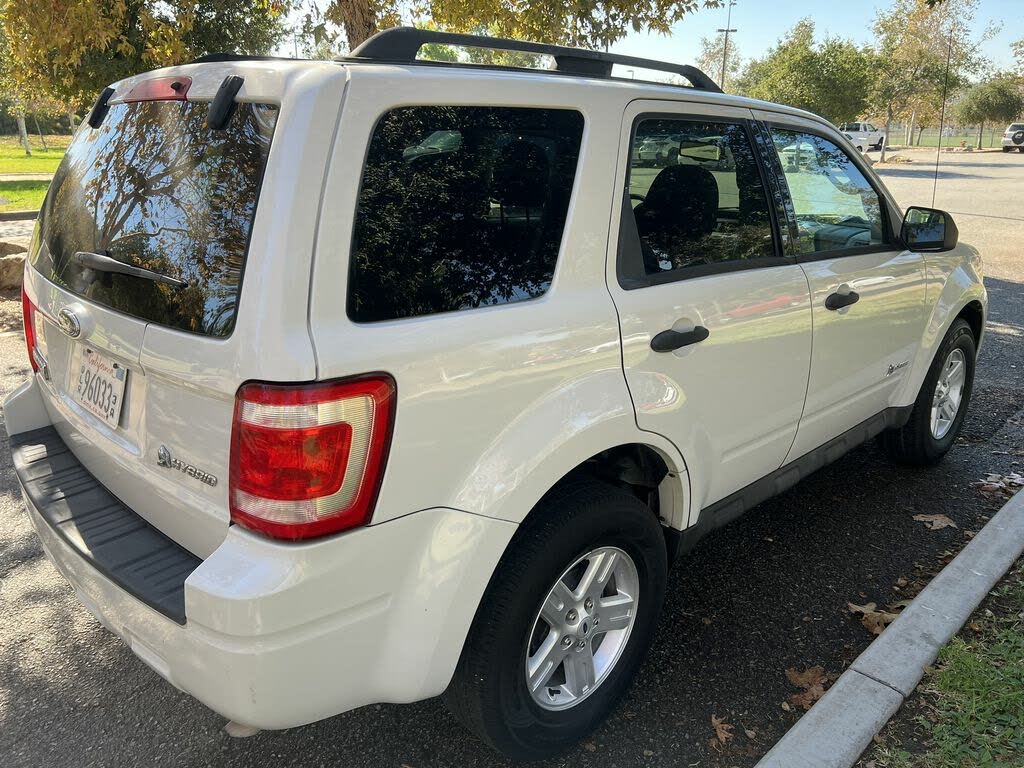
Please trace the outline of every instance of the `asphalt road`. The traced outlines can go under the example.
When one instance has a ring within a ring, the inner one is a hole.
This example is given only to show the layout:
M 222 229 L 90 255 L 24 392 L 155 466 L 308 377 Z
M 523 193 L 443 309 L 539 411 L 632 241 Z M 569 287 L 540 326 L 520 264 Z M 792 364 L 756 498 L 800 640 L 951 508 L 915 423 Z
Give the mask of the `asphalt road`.
M 548 765 L 568 768 L 630 766 L 751 766 L 799 716 L 781 706 L 796 690 L 787 681 L 784 670 L 822 664 L 829 673 L 839 673 L 873 639 L 846 607 L 848 601 L 885 603 L 900 598 L 897 579 L 923 580 L 997 508 L 971 485 L 987 472 L 1021 471 L 1022 459 L 1011 454 L 1024 446 L 1022 372 L 1024 368 L 1024 221 L 1018 193 L 1024 181 L 1024 155 L 944 155 L 937 204 L 955 212 L 962 239 L 982 247 L 987 263 L 992 316 L 965 432 L 941 467 L 916 471 L 889 466 L 869 444 L 710 537 L 673 570 L 668 599 L 655 644 L 635 686 L 610 719 L 588 742 Z M 224 720 L 162 681 L 78 605 L 70 589 L 42 555 L 23 513 L 4 437 L 0 452 L 0 761 L 5 766 L 319 766 L 419 768 L 505 765 L 462 730 L 437 700 L 406 706 L 372 706 L 302 728 L 234 740 L 223 731 Z M 903 204 L 931 203 L 931 177 L 923 155 L 882 173 Z M 17 333 L 0 334 L 0 391 L 9 392 L 25 377 L 24 344 Z M 949 515 L 959 526 L 931 532 L 911 517 L 920 513 Z M 712 715 L 734 726 L 734 737 L 724 746 L 713 740 Z

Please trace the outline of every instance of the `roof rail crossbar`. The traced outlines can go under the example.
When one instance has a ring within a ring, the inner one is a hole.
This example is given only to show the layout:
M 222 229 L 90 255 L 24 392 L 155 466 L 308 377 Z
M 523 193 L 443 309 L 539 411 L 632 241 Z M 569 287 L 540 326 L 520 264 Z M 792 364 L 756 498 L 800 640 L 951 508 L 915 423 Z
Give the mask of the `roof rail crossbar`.
M 576 48 L 502 38 L 444 32 L 407 27 L 395 27 L 378 33 L 365 41 L 343 60 L 375 61 L 399 63 L 413 63 L 422 46 L 429 43 L 445 44 L 455 46 L 515 51 L 552 56 L 555 62 L 555 70 L 560 73 L 596 77 L 611 78 L 614 64 L 682 75 L 697 89 L 719 93 L 723 92 L 714 81 L 698 68 L 691 66 Z

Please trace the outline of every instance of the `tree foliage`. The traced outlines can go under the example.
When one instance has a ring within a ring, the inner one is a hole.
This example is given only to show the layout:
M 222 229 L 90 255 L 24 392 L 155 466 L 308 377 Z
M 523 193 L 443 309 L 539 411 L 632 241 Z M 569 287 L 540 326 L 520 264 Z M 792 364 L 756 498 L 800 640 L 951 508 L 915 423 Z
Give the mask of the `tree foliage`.
M 983 68 L 984 60 L 978 52 L 978 44 L 992 33 L 987 29 L 976 39 L 972 32 L 974 12 L 978 0 L 944 0 L 940 3 L 931 3 L 926 0 L 894 0 L 892 7 L 878 11 L 873 27 L 876 38 L 876 65 L 873 73 L 870 103 L 872 111 L 885 121 L 887 137 L 892 120 L 909 114 L 917 103 L 934 112 L 941 104 L 944 93 L 954 91 L 966 85 L 968 77 Z M 947 75 L 947 55 L 949 63 L 948 80 Z
M 821 115 L 836 123 L 857 120 L 865 108 L 874 59 L 872 53 L 848 40 L 830 37 L 816 44 L 814 22 L 807 18 L 797 23 L 775 47 L 769 50 L 765 57 L 749 62 L 736 86 L 737 90 L 745 95 L 801 108 Z
M 571 3 L 553 3 L 540 0 L 426 0 L 412 7 L 413 16 L 430 19 L 442 29 L 461 32 L 476 32 L 483 30 L 499 36 L 597 48 L 605 48 L 632 31 L 648 30 L 668 34 L 673 24 L 702 7 L 718 7 L 722 0 L 581 0 Z M 350 48 L 354 48 L 377 31 L 400 23 L 406 5 L 399 0 L 331 0 L 322 13 L 313 6 L 307 19 L 307 25 L 314 36 L 320 38 L 330 35 L 330 24 L 341 28 Z
M 6 73 L 15 88 L 25 95 L 44 93 L 68 102 L 88 102 L 104 86 L 123 77 L 152 68 L 186 61 L 206 52 L 266 53 L 275 46 L 284 34 L 282 15 L 289 8 L 289 0 L 46 0 L 6 0 L 0 7 L 0 21 L 10 49 L 10 64 Z
M 981 137 L 985 123 L 1003 124 L 1012 122 L 1024 114 L 1024 97 L 1018 84 L 1012 79 L 1005 77 L 991 79 L 971 88 L 956 105 L 955 114 L 959 122 L 965 125 L 979 126 L 979 149 L 981 146 Z
M 702 37 L 701 42 L 701 51 L 696 60 L 696 65 L 725 90 L 730 83 L 734 83 L 742 68 L 742 61 L 735 40 L 735 36 L 731 35 L 728 42 L 728 51 L 725 50 L 725 33 L 719 33 L 713 38 Z M 723 74 L 723 59 L 727 58 L 725 65 Z

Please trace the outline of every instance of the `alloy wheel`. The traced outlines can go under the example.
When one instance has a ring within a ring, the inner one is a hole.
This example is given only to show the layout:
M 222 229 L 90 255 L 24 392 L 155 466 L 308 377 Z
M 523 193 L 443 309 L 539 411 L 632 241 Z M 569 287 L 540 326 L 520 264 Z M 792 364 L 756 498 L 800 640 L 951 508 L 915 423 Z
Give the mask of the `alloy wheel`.
M 639 575 L 633 559 L 620 548 L 607 546 L 592 550 L 579 558 L 563 572 L 548 592 L 536 617 L 530 633 L 524 668 L 527 686 L 535 703 L 546 710 L 563 710 L 575 706 L 595 691 L 607 678 L 625 649 L 637 614 L 639 591 Z
M 931 412 L 931 431 L 934 438 L 940 440 L 947 435 L 955 420 L 962 401 L 966 379 L 967 363 L 963 350 L 957 348 L 952 350 L 944 363 L 938 378 L 933 396 Z

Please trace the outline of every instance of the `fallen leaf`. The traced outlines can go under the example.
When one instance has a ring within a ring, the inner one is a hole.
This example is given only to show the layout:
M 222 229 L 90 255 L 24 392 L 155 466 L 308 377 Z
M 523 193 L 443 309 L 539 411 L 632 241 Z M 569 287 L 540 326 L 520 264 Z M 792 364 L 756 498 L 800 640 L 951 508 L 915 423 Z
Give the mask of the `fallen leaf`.
M 783 710 L 788 712 L 791 711 L 791 707 L 788 702 L 782 702 L 781 707 Z
M 913 520 L 924 523 L 929 530 L 939 530 L 948 527 L 958 527 L 955 522 L 951 520 L 948 516 L 941 514 L 919 514 L 913 516 Z
M 895 584 L 896 587 L 901 588 L 905 587 L 908 583 L 907 577 L 901 575 L 896 581 Z
M 712 620 L 708 617 L 704 617 L 701 621 L 706 626 L 711 624 Z
M 808 688 L 823 683 L 825 678 L 825 672 L 823 667 L 819 665 L 807 669 L 803 672 L 799 672 L 794 668 L 788 668 L 785 673 L 787 678 L 792 685 L 799 688 Z
M 824 667 L 818 665 L 799 672 L 794 668 L 787 669 L 785 674 L 791 684 L 803 690 L 789 697 L 788 701 L 792 705 L 807 710 L 819 699 L 823 696 L 827 680 Z
M 735 727 L 725 722 L 724 718 L 719 718 L 712 714 L 711 718 L 711 722 L 717 738 L 720 743 L 724 745 L 733 738 L 732 730 Z
M 903 599 L 887 605 L 887 609 L 890 611 L 898 611 L 903 609 L 907 607 L 912 603 L 912 599 Z
M 744 732 L 747 738 L 752 740 L 756 739 L 756 733 L 754 730 L 745 728 Z
M 887 626 L 898 617 L 898 614 L 880 611 L 876 611 L 865 614 L 862 618 L 861 622 L 864 627 L 874 635 L 881 635 Z
M 648 749 L 644 749 L 646 750 L 643 750 L 643 755 L 648 758 L 653 756 L 654 752 Z
M 875 611 L 877 607 L 877 603 L 872 602 L 862 605 L 855 604 L 851 602 L 848 602 L 848 607 L 851 613 L 857 613 L 864 614 Z
M 597 751 L 597 745 L 591 742 L 584 742 L 582 746 L 587 751 L 592 753 Z

